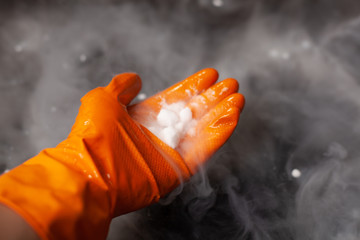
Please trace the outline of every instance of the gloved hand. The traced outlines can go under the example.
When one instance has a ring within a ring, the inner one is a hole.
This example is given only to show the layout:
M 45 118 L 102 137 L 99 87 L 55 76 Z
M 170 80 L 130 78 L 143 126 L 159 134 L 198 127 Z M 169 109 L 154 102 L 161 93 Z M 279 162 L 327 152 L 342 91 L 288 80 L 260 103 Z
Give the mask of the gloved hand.
M 156 202 L 197 171 L 199 166 L 224 144 L 235 128 L 244 102 L 243 96 L 237 93 L 238 85 L 234 79 L 228 79 L 213 85 L 219 76 L 215 69 L 205 69 L 179 83 L 140 103 L 129 107 L 126 107 L 138 93 L 141 87 L 141 80 L 135 73 L 121 74 L 115 77 L 108 86 L 96 88 L 84 96 L 74 125 L 68 137 L 56 147 L 43 150 L 36 156 L 0 177 L 0 202 L 6 205 L 22 216 L 43 239 L 105 239 L 112 218 L 149 205 Z M 185 135 L 176 149 L 172 149 L 140 124 L 149 116 L 155 116 L 161 107 L 161 102 L 173 103 L 180 100 L 186 101 L 197 121 L 195 135 Z

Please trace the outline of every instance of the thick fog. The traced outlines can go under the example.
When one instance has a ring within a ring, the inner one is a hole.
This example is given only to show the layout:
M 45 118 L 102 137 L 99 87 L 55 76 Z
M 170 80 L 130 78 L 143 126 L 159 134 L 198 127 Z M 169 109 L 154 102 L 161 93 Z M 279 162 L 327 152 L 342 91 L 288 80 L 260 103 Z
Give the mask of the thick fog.
M 2 0 L 0 7 L 0 172 L 13 168 L 46 147 L 53 147 L 67 136 L 76 116 L 81 96 L 93 88 L 107 84 L 115 74 L 129 71 L 138 73 L 143 81 L 143 93 L 149 96 L 203 68 L 212 67 L 219 71 L 221 79 L 232 77 L 238 79 L 246 104 L 236 131 L 230 139 L 191 181 L 159 203 L 142 210 L 118 218 L 113 221 L 108 239 L 182 239 L 311 240 L 360 240 L 360 2 L 355 0 L 294 0 L 288 1 L 262 0 L 185 0 L 91 1 L 51 0 L 8 1 Z

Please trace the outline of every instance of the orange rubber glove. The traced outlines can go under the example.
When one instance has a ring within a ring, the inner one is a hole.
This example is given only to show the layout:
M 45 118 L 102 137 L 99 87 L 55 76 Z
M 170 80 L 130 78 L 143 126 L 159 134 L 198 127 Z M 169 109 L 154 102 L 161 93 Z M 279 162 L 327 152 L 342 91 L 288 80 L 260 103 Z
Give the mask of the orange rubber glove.
M 234 79 L 228 79 L 214 85 L 218 75 L 215 69 L 205 69 L 162 92 L 138 104 L 126 107 L 141 89 L 141 80 L 135 73 L 121 74 L 115 77 L 108 86 L 96 88 L 84 96 L 74 125 L 67 139 L 60 143 L 57 147 L 43 150 L 36 156 L 0 177 L 0 202 L 11 208 L 27 221 L 42 239 L 105 239 L 112 218 L 149 205 L 157 201 L 195 173 L 198 167 L 228 139 L 237 124 L 239 115 L 244 103 L 243 95 L 237 93 L 238 85 Z M 139 123 L 149 120 L 144 118 L 155 116 L 161 107 L 162 100 L 168 103 L 179 101 L 186 101 L 197 121 L 196 135 L 185 135 L 176 150 L 171 148 Z

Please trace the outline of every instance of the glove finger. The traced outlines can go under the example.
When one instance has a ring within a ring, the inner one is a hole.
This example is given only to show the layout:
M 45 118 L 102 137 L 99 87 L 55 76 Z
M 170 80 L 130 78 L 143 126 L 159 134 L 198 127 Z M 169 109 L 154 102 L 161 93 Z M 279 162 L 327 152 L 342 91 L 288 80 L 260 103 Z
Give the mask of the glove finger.
M 231 135 L 235 128 L 238 122 L 240 113 L 244 105 L 244 98 L 242 94 L 234 93 L 219 103 L 199 120 L 195 127 L 195 131 L 189 131 L 183 139 L 177 150 L 181 155 L 192 173 L 193 175 L 197 170 L 200 165 L 201 165 L 224 144 Z
M 208 68 L 200 71 L 196 73 L 182 81 L 163 91 L 158 94 L 158 97 L 165 99 L 168 104 L 180 101 L 186 101 L 210 87 L 213 83 L 217 81 L 218 77 L 218 72 L 214 69 Z
M 221 129 L 222 124 L 223 125 L 230 124 L 234 123 L 231 121 L 227 122 L 223 122 L 222 120 L 231 120 L 226 118 L 222 119 L 225 115 L 225 118 L 227 115 L 227 111 L 232 108 L 236 108 L 239 109 L 239 113 L 241 112 L 244 106 L 245 102 L 244 96 L 242 94 L 238 93 L 234 93 L 229 96 L 219 103 L 212 109 L 207 113 L 200 119 L 198 121 L 196 125 L 197 132 L 202 131 L 206 128 L 211 128 L 215 131 L 218 129 L 222 130 Z M 235 124 L 237 124 L 236 120 Z
M 194 119 L 199 119 L 224 99 L 230 95 L 238 91 L 239 86 L 238 82 L 234 79 L 228 78 L 214 85 L 209 88 L 204 92 L 198 95 L 191 99 L 187 105 L 192 111 L 192 115 Z
M 105 87 L 105 91 L 106 91 L 113 95 L 119 102 L 125 105 L 128 105 L 132 100 L 139 92 L 141 88 L 142 85 L 140 77 L 135 73 L 121 73 L 123 74 L 116 75 L 109 84 Z

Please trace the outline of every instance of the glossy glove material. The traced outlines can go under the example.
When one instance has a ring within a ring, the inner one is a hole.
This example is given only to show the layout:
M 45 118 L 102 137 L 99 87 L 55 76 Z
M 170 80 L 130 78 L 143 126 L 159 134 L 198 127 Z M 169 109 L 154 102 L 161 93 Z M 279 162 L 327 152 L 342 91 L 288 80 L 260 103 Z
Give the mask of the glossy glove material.
M 117 75 L 107 87 L 102 87 L 92 90 L 82 98 L 82 103 L 74 125 L 67 139 L 54 148 L 46 149 L 28 161 L 0 177 L 0 202 L 11 208 L 25 219 L 43 239 L 105 239 L 111 219 L 116 216 L 147 206 L 157 201 L 195 173 L 199 165 L 208 159 L 229 137 L 237 124 L 239 115 L 244 103 L 244 97 L 237 93 L 238 85 L 234 79 L 228 79 L 213 85 L 219 74 L 213 69 L 205 69 L 162 92 L 138 104 L 126 107 L 141 89 L 141 80 L 136 74 L 128 73 Z M 156 115 L 164 101 L 168 103 L 183 101 L 190 107 L 197 122 L 195 135 L 185 135 L 177 149 L 172 149 L 140 124 Z

